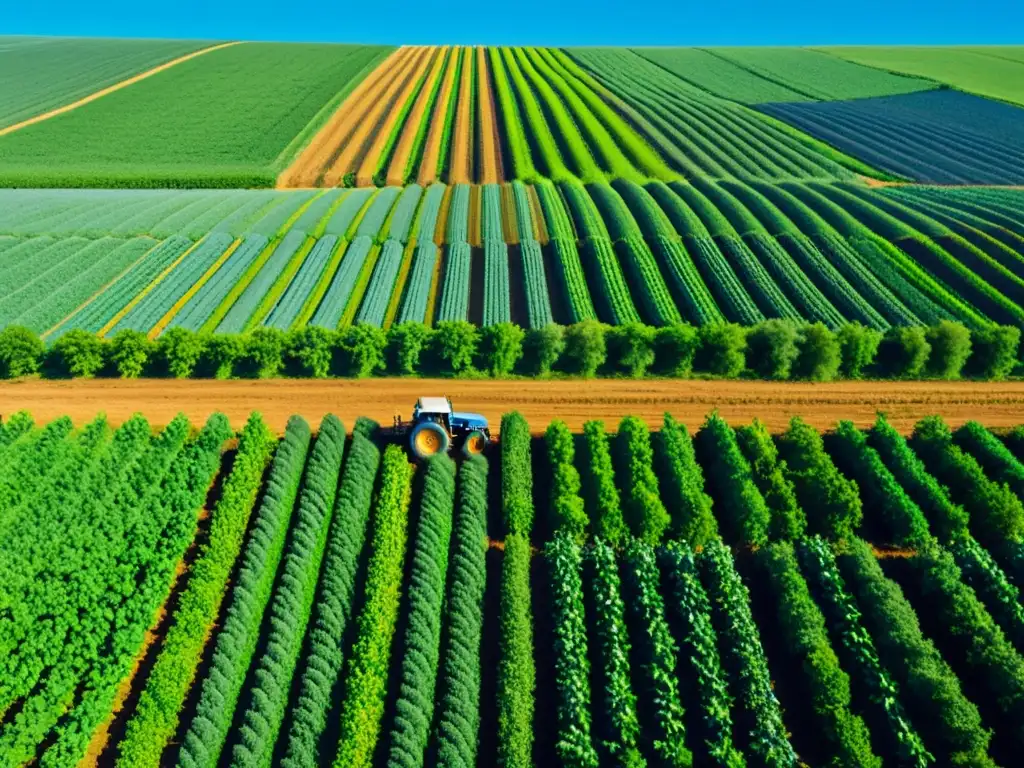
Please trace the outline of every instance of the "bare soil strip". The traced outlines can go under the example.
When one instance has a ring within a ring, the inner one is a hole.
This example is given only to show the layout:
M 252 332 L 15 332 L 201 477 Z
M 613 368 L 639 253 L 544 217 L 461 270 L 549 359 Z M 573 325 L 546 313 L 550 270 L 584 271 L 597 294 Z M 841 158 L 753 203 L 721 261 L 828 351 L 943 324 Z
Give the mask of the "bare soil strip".
M 499 133 L 497 124 L 495 99 L 491 84 L 488 62 L 484 47 L 478 47 L 477 52 L 477 91 L 478 95 L 480 134 L 478 138 L 480 146 L 481 167 L 478 171 L 478 181 L 482 184 L 499 183 L 504 181 Z
M 831 428 L 842 418 L 867 427 L 881 410 L 900 431 L 909 432 L 922 417 L 938 413 L 955 426 L 973 418 L 990 427 L 1008 427 L 1024 423 L 1024 382 L 839 382 L 822 384 L 743 381 L 604 380 L 576 381 L 417 379 L 386 378 L 362 380 L 179 381 L 175 380 L 28 380 L 0 382 L 0 415 L 26 409 L 41 424 L 66 413 L 79 425 L 104 412 L 115 427 L 138 411 L 156 425 L 166 425 L 179 411 L 200 424 L 213 412 L 222 411 L 239 430 L 252 410 L 260 411 L 271 427 L 282 434 L 289 415 L 300 414 L 317 424 L 325 413 L 335 413 L 349 425 L 361 414 L 388 425 L 397 410 L 407 419 L 417 396 L 448 394 L 457 409 L 482 413 L 496 432 L 502 413 L 518 408 L 539 434 L 552 419 L 563 419 L 576 431 L 589 419 L 603 419 L 612 428 L 624 414 L 638 415 L 653 426 L 659 424 L 666 410 L 693 428 L 697 427 L 714 408 L 733 424 L 748 423 L 757 416 L 776 432 L 784 429 L 792 416 L 798 415 L 817 428 Z
M 76 101 L 1 129 L 0 137 L 34 124 L 41 122 L 61 114 L 71 111 L 112 93 L 194 58 L 218 50 L 240 44 L 241 41 L 233 41 L 212 46 L 192 52 L 145 71 L 93 93 Z
M 359 118 L 365 110 L 370 98 L 382 81 L 393 79 L 396 72 L 409 55 L 409 48 L 402 47 L 395 50 L 386 58 L 349 94 L 331 117 L 289 167 L 279 174 L 277 188 L 308 187 L 315 186 L 322 171 L 331 161 L 349 134 L 359 123 Z
M 449 178 L 449 184 L 468 184 L 473 182 L 473 112 L 472 95 L 474 72 L 473 47 L 467 47 L 464 52 L 456 115 L 449 150 L 451 154 Z
M 427 117 L 426 112 L 435 83 L 441 75 L 448 57 L 449 48 L 446 46 L 441 48 L 435 59 L 432 69 L 409 115 L 398 142 L 388 170 L 387 185 L 402 185 L 405 181 L 406 172 L 419 129 Z
M 420 165 L 417 182 L 423 186 L 437 181 L 437 168 L 441 142 L 444 131 L 444 124 L 449 102 L 453 96 L 455 73 L 457 69 L 458 57 L 462 55 L 462 48 L 455 46 L 450 54 L 442 85 L 433 112 L 422 159 Z

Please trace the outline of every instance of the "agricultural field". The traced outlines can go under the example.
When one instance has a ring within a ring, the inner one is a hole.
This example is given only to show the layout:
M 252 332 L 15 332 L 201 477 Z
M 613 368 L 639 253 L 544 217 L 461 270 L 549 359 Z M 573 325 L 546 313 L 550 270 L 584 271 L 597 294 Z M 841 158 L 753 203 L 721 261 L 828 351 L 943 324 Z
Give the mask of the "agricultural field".
M 727 322 L 750 326 L 771 318 L 823 324 L 834 330 L 851 321 L 879 331 L 956 320 L 975 330 L 997 324 L 1024 327 L 1024 194 L 1014 190 L 978 189 L 976 203 L 964 206 L 965 195 L 943 188 L 867 187 L 853 183 L 627 182 L 467 184 L 319 190 L 71 191 L 0 191 L 0 327 L 23 326 L 51 341 L 75 328 L 110 336 L 128 328 L 156 337 L 172 327 L 219 334 L 316 326 L 334 330 L 362 322 L 383 328 L 410 320 L 430 325 L 463 319 L 481 327 L 509 321 L 528 329 L 595 319 L 613 325 L 641 322 L 658 327 L 683 321 L 698 326 Z
M 757 419 L 732 426 L 715 412 L 686 424 L 667 414 L 652 427 L 637 417 L 587 422 L 575 433 L 562 421 L 531 423 L 515 411 L 501 417 L 498 442 L 474 457 L 435 456 L 417 464 L 369 418 L 347 425 L 327 414 L 317 428 L 295 415 L 279 436 L 254 412 L 236 434 L 221 413 L 193 425 L 182 415 L 158 426 L 137 415 L 115 426 L 102 417 L 75 425 L 65 416 L 41 424 L 19 411 L 0 424 L 0 578 L 5 596 L 0 618 L 0 759 L 6 765 L 375 765 L 763 765 L 1010 765 L 1024 744 L 1024 615 L 1021 552 L 1024 527 L 1024 429 L 993 431 L 972 420 L 951 427 L 939 417 L 922 418 L 903 432 L 881 416 L 862 429 L 842 420 L 821 433 L 798 417 L 774 432 Z

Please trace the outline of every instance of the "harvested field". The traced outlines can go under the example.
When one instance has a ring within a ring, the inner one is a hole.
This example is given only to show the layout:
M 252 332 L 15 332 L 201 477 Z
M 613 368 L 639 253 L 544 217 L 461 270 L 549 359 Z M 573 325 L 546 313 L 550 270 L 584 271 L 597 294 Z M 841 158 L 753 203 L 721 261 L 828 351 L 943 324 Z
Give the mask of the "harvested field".
M 28 409 L 39 424 L 67 413 L 79 425 L 103 411 L 116 426 L 138 411 L 155 424 L 166 424 L 180 410 L 197 423 L 222 410 L 239 429 L 252 410 L 260 411 L 272 429 L 282 432 L 289 416 L 299 413 L 313 423 L 331 411 L 351 425 L 357 415 L 367 415 L 387 425 L 397 409 L 406 417 L 417 396 L 444 393 L 453 398 L 460 410 L 480 412 L 496 426 L 502 413 L 517 409 L 540 431 L 551 419 L 561 418 L 575 431 L 588 419 L 599 418 L 613 424 L 626 414 L 639 416 L 653 426 L 659 424 L 666 410 L 695 429 L 714 408 L 731 423 L 748 423 L 757 416 L 776 432 L 784 428 L 792 416 L 799 415 L 817 428 L 831 428 L 842 418 L 867 427 L 881 410 L 898 429 L 909 432 L 918 419 L 939 413 L 953 426 L 973 418 L 991 427 L 1014 426 L 1024 419 L 1024 382 L 840 382 L 823 384 L 744 381 L 603 380 L 579 381 L 472 381 L 449 379 L 295 380 L 241 381 L 101 380 L 0 382 L 0 414 Z

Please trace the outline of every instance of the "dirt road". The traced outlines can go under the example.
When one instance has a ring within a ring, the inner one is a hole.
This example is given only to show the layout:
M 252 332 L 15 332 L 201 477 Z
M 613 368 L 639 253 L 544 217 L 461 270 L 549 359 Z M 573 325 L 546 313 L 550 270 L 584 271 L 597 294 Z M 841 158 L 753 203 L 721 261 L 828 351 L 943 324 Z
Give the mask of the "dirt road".
M 542 431 L 550 420 L 559 417 L 578 430 L 587 419 L 600 418 L 611 424 L 626 414 L 639 415 L 654 425 L 667 410 L 694 429 L 716 407 L 731 423 L 745 423 L 758 416 L 774 430 L 782 430 L 792 415 L 800 415 L 819 428 L 831 427 L 841 418 L 866 426 L 881 409 L 900 430 L 909 431 L 922 416 L 939 413 L 954 425 L 973 418 L 995 428 L 1024 424 L 1024 382 L 992 383 L 954 382 L 845 382 L 824 384 L 733 381 L 602 380 L 588 381 L 477 381 L 405 379 L 364 380 L 181 381 L 169 380 L 16 381 L 0 383 L 0 415 L 25 408 L 41 423 L 66 413 L 79 424 L 104 411 L 114 425 L 140 411 L 155 425 L 163 425 L 181 410 L 197 423 L 215 411 L 222 411 L 240 427 L 251 410 L 259 410 L 274 429 L 282 431 L 289 415 L 299 413 L 315 424 L 325 413 L 334 412 L 350 426 L 357 415 L 366 415 L 388 424 L 397 408 L 407 417 L 417 396 L 448 394 L 458 409 L 483 413 L 496 428 L 502 413 L 514 409 L 522 411 L 536 431 Z

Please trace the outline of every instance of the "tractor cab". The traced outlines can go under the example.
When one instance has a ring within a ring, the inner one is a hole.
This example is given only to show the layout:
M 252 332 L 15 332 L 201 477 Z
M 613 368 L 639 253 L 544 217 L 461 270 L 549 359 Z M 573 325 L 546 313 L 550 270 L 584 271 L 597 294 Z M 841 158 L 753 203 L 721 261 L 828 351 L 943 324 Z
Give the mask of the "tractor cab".
M 466 457 L 482 453 L 490 439 L 488 420 L 480 414 L 454 411 L 450 397 L 420 397 L 414 406 L 411 423 L 407 425 L 412 453 L 418 458 L 423 459 L 435 454 L 449 451 L 457 445 Z M 398 421 L 396 427 L 407 426 Z

